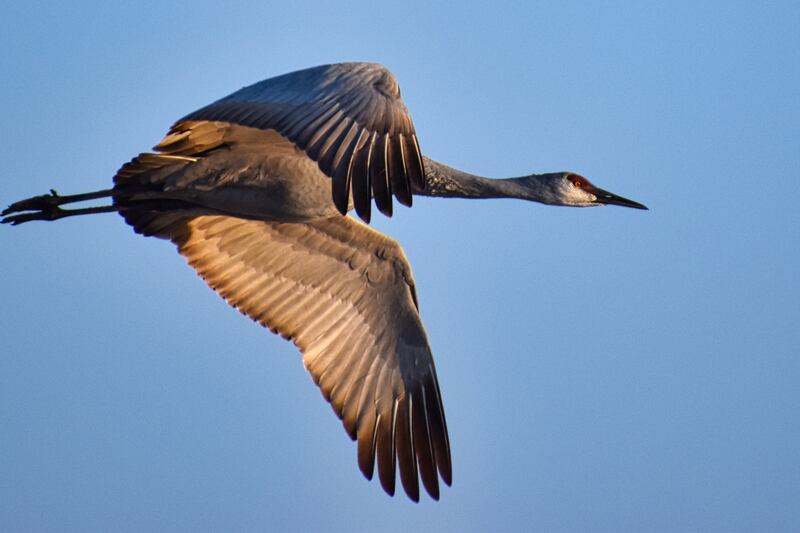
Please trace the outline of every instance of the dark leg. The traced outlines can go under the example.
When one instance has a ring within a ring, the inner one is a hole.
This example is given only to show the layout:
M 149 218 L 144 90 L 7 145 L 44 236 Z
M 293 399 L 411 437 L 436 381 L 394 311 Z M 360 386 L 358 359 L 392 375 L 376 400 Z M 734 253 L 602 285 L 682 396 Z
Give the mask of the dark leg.
M 52 189 L 49 194 L 33 197 L 13 203 L 0 214 L 4 217 L 0 223 L 16 225 L 33 220 L 55 220 L 71 216 L 117 211 L 117 207 L 112 205 L 79 209 L 61 209 L 59 205 L 112 196 L 114 190 L 108 189 L 89 193 L 66 196 L 60 196 Z

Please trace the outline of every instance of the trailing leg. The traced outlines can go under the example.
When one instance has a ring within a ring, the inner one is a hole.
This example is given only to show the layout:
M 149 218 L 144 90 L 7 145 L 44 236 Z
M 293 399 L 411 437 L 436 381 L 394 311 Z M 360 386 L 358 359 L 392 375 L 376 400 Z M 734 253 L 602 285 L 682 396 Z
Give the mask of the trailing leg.
M 109 189 L 87 193 L 65 196 L 59 195 L 56 191 L 51 189 L 50 194 L 36 196 L 16 202 L 0 213 L 3 217 L 0 223 L 16 225 L 34 220 L 41 220 L 50 221 L 71 216 L 117 211 L 118 207 L 113 205 L 74 209 L 62 209 L 60 205 L 113 196 L 113 190 Z

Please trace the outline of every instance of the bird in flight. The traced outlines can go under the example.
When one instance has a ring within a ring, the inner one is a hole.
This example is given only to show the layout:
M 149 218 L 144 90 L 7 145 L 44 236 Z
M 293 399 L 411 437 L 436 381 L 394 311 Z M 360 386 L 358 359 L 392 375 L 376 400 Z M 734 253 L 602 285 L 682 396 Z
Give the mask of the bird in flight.
M 303 363 L 357 445 L 358 468 L 370 480 L 376 468 L 384 491 L 394 495 L 397 469 L 405 492 L 414 502 L 419 500 L 419 480 L 433 499 L 439 499 L 439 477 L 449 486 L 452 481 L 451 455 L 445 416 L 430 345 L 418 311 L 417 293 L 408 261 L 399 243 L 368 226 L 373 207 L 391 217 L 395 201 L 410 207 L 414 195 L 467 198 L 515 198 L 554 205 L 585 207 L 609 204 L 647 210 L 646 206 L 599 189 L 578 173 L 560 172 L 501 179 L 486 178 L 462 172 L 424 156 L 394 75 L 381 64 L 345 63 L 314 67 L 271 78 L 241 89 L 178 120 L 151 153 L 140 154 L 118 170 L 109 189 L 65 197 L 53 192 L 15 202 L 2 212 L 2 223 L 13 224 L 117 211 L 138 234 L 170 240 L 208 285 L 242 313 L 293 343 L 303 352 Z M 111 204 L 67 209 L 61 205 L 108 197 Z M 353 209 L 363 222 L 346 214 Z

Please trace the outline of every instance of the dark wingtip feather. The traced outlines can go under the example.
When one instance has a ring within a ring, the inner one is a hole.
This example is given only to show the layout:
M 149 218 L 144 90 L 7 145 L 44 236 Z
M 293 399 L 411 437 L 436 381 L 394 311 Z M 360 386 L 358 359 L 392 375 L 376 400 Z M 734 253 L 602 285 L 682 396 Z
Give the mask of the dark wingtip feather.
M 358 437 L 357 456 L 359 468 L 367 480 L 372 480 L 374 474 L 376 442 L 377 434 L 377 420 L 370 420 L 369 422 L 363 421 L 363 430 L 359 432 Z
M 356 203 L 356 212 L 361 219 L 367 224 L 369 224 L 371 220 L 371 201 L 360 203 Z
M 377 445 L 376 447 L 379 479 L 384 491 L 393 496 L 395 492 L 396 480 L 396 461 L 397 459 L 395 445 L 396 406 L 393 406 L 391 417 L 379 415 L 377 426 Z
M 432 434 L 428 420 L 426 401 L 423 389 L 419 389 L 411 396 L 413 431 L 419 474 L 426 491 L 435 500 L 439 500 L 439 488 L 435 454 L 431 438 Z
M 424 384 L 427 412 L 429 425 L 431 432 L 431 438 L 435 455 L 435 461 L 440 475 L 445 483 L 449 486 L 452 482 L 452 472 L 450 448 L 444 412 L 440 394 L 436 381 L 435 372 L 431 366 L 431 373 L 430 378 Z
M 413 135 L 404 137 L 404 154 L 407 172 L 411 183 L 419 190 L 425 190 L 424 166 L 416 135 L 412 134 Z
M 412 425 L 413 419 L 410 402 L 407 398 L 402 400 L 396 400 L 396 447 L 400 471 L 400 478 L 404 489 L 409 498 L 416 502 L 419 502 L 419 477 Z
M 374 137 L 370 140 L 367 130 L 362 130 L 353 153 L 349 167 L 351 185 L 353 200 L 356 212 L 366 223 L 370 223 L 371 213 L 372 195 L 370 177 L 370 158 Z
M 381 212 L 388 217 L 392 217 L 392 197 L 391 184 L 387 176 L 386 154 L 388 147 L 388 135 L 383 135 L 373 141 L 374 143 L 372 154 L 370 161 L 370 178 L 373 195 L 376 205 Z
M 346 215 L 349 207 L 350 187 L 350 181 L 347 173 L 347 169 L 340 165 L 333 174 L 331 186 L 332 196 L 333 202 L 337 209 L 342 215 Z
M 389 147 L 387 150 L 387 161 L 386 166 L 390 174 L 390 180 L 394 195 L 401 204 L 410 207 L 412 204 L 412 196 L 409 184 L 409 180 L 404 160 L 404 145 L 402 133 L 391 138 Z

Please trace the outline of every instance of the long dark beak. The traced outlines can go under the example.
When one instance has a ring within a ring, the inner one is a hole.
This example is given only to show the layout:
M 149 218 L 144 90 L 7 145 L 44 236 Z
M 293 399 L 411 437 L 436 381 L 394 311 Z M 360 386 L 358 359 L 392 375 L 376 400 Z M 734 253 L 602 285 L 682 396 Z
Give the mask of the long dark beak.
M 593 194 L 597 197 L 596 203 L 600 204 L 615 205 L 639 209 L 648 210 L 646 206 L 637 202 L 615 195 L 607 191 L 595 187 L 587 191 Z

